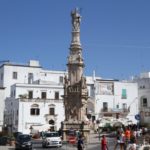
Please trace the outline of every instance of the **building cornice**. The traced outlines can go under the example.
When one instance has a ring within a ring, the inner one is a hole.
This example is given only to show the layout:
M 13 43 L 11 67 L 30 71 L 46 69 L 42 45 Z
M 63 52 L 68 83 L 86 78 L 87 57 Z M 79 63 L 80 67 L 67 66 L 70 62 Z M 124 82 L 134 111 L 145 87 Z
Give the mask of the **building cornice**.
M 36 68 L 43 68 L 40 66 L 32 66 L 21 64 L 13 64 L 9 63 L 5 63 L 1 65 L 0 68 L 1 68 L 5 66 L 10 66 L 23 67 Z

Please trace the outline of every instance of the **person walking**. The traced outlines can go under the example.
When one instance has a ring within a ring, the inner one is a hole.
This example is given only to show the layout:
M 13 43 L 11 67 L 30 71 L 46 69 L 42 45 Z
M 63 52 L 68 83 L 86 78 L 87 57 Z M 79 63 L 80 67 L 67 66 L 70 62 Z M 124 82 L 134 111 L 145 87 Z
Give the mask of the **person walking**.
M 130 142 L 131 135 L 131 131 L 129 127 L 127 127 L 125 131 L 125 137 L 126 143 L 125 141 L 126 144 L 126 148 L 127 146 Z
M 119 138 L 120 150 L 124 150 L 125 148 L 125 137 L 124 133 L 120 133 Z
M 107 141 L 105 135 L 102 136 L 101 145 L 101 150 L 108 150 Z
M 84 144 L 82 136 L 80 135 L 78 139 L 77 146 L 77 150 L 84 150 Z
M 120 131 L 117 131 L 116 142 L 114 149 L 115 150 L 117 150 L 115 149 L 119 146 L 117 145 L 120 145 L 120 139 L 119 141 L 120 135 Z

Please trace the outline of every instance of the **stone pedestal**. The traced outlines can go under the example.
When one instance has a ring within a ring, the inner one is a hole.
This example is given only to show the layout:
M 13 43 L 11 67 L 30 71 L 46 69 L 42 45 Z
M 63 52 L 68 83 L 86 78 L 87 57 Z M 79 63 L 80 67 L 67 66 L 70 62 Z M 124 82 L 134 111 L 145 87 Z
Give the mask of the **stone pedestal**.
M 90 132 L 89 125 L 85 124 L 84 122 L 78 121 L 64 121 L 62 125 L 64 126 L 62 127 L 63 133 L 63 140 L 64 142 L 68 142 L 69 135 L 68 134 L 70 130 L 79 131 L 85 139 L 86 142 L 89 142 L 89 136 Z

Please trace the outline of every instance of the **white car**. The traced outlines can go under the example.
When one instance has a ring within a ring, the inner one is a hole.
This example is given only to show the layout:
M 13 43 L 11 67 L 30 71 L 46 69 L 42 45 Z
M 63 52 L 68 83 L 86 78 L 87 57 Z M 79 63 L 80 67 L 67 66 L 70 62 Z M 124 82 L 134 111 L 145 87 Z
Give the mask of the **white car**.
M 44 148 L 49 147 L 61 147 L 62 145 L 62 141 L 58 133 L 59 132 L 46 132 L 44 135 L 42 143 L 42 147 Z

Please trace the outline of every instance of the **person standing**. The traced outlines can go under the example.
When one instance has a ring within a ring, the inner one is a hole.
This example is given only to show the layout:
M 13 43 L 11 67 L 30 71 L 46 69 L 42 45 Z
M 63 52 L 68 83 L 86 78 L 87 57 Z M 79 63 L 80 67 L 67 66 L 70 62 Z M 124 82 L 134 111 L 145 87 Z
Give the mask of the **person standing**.
M 102 136 L 101 145 L 101 150 L 108 150 L 107 141 L 105 135 Z
M 125 137 L 124 133 L 120 133 L 119 137 L 120 149 L 120 150 L 124 150 L 125 148 Z
M 82 136 L 80 135 L 78 139 L 77 146 L 77 150 L 83 150 L 84 148 L 84 144 Z
M 120 145 L 120 139 L 119 141 L 120 135 L 120 131 L 118 129 L 116 139 L 116 143 L 114 149 L 115 150 L 117 150 L 115 149 L 119 146 L 117 145 Z
M 125 131 L 125 132 L 126 145 L 128 145 L 130 143 L 131 133 L 130 128 L 128 126 Z

